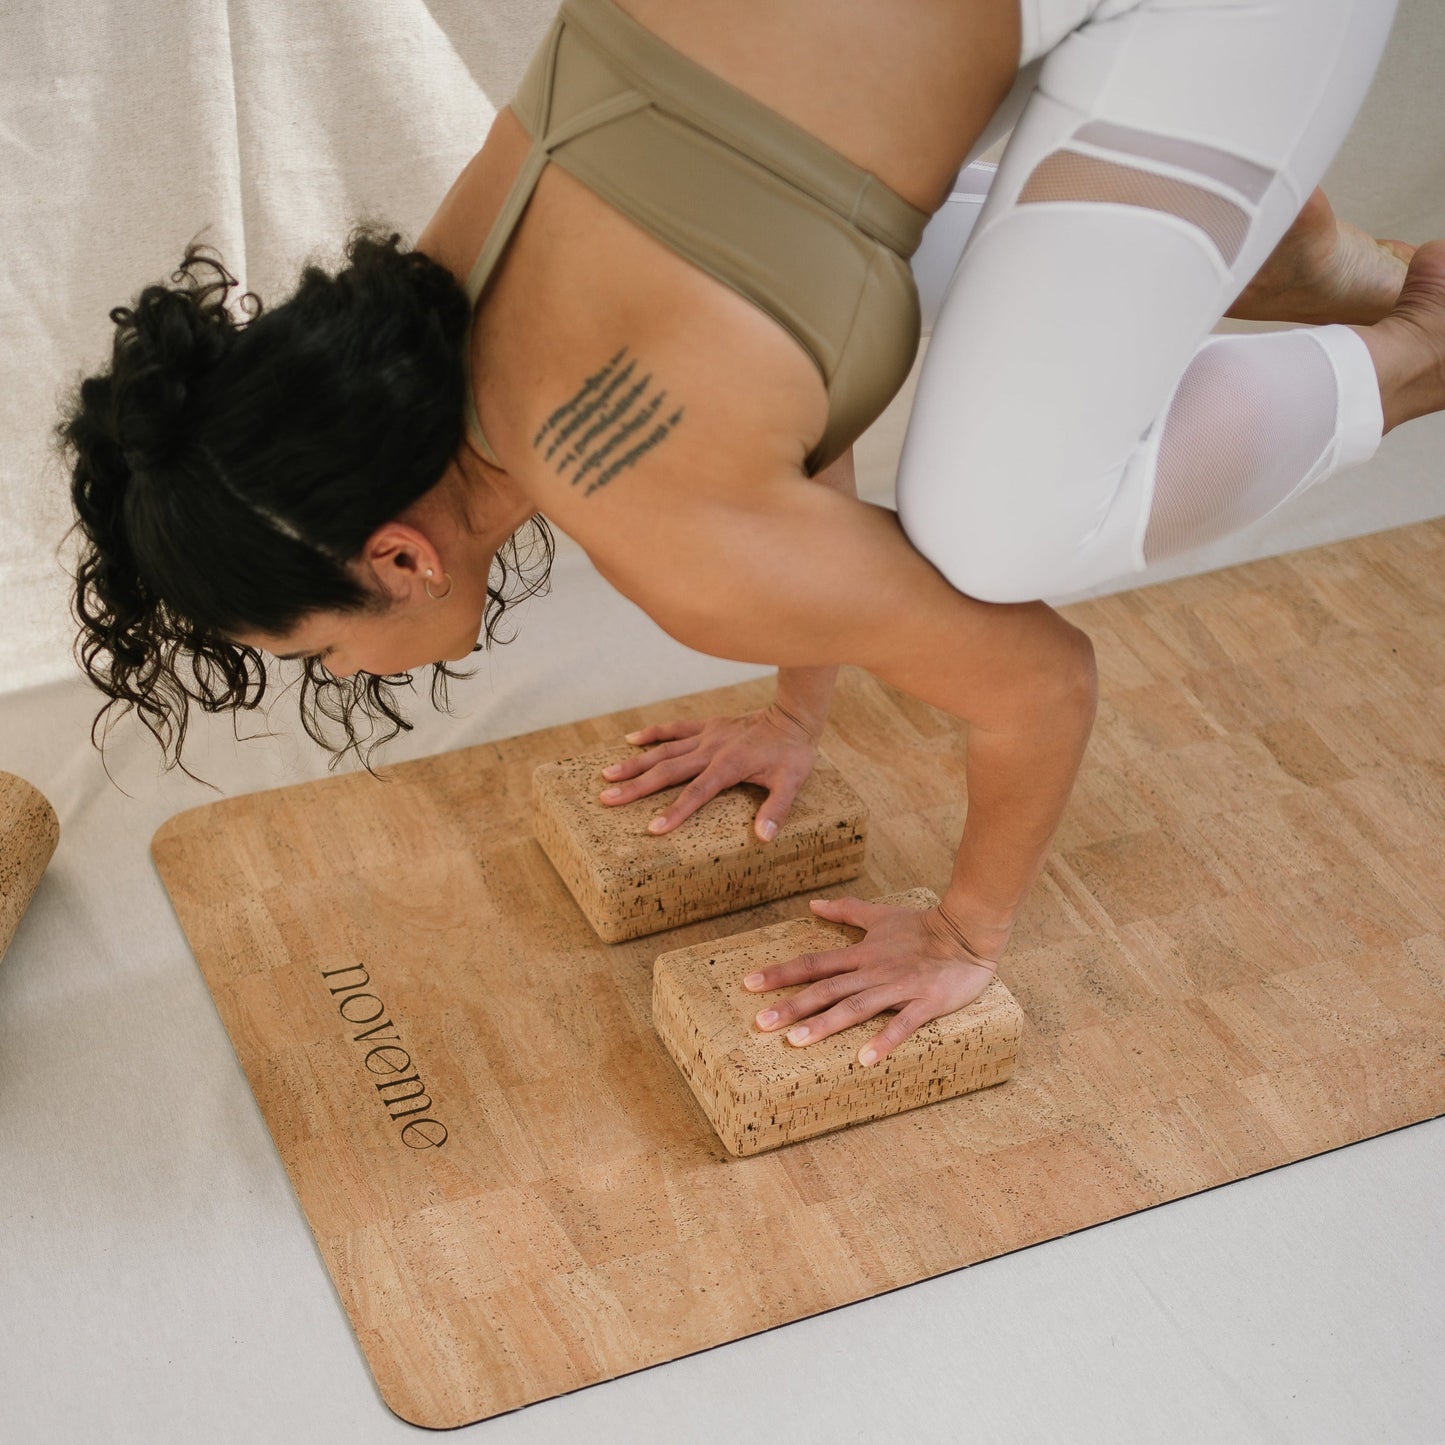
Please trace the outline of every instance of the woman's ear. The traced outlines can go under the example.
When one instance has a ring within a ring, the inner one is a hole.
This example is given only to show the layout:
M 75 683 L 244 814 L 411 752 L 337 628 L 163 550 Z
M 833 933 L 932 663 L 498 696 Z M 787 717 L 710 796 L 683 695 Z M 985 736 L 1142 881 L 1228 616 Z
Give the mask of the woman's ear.
M 365 543 L 360 558 L 364 568 L 369 568 L 379 586 L 396 602 L 403 602 L 420 593 L 429 569 L 433 575 L 440 575 L 443 569 L 438 552 L 426 535 L 413 526 L 397 521 L 390 521 L 378 528 Z

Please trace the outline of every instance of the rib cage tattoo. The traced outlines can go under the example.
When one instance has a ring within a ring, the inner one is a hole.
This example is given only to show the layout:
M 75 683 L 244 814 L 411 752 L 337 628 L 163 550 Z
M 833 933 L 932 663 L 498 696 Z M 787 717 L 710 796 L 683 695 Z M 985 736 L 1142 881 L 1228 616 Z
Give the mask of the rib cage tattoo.
M 652 372 L 639 375 L 639 363 L 625 346 L 583 382 L 577 393 L 553 411 L 536 433 L 532 445 L 574 486 L 584 486 L 584 495 L 591 495 L 660 444 L 682 420 L 684 407 L 669 408 L 667 390 L 654 390 Z

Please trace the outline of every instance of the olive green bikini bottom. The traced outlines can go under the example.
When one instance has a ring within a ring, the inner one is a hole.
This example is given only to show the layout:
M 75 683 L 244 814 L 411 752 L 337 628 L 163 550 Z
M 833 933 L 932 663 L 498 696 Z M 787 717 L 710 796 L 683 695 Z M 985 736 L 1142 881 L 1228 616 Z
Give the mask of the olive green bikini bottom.
M 668 46 L 608 0 L 566 0 L 522 79 L 512 106 L 533 144 L 470 273 L 466 287 L 475 307 L 548 161 L 555 163 L 671 249 L 756 304 L 790 332 L 813 358 L 827 387 L 827 430 L 805 464 L 810 476 L 837 458 L 886 406 L 910 371 L 920 337 L 919 301 L 909 262 L 929 216 L 810 134 Z M 484 456 L 497 462 L 481 431 L 468 372 L 467 423 Z

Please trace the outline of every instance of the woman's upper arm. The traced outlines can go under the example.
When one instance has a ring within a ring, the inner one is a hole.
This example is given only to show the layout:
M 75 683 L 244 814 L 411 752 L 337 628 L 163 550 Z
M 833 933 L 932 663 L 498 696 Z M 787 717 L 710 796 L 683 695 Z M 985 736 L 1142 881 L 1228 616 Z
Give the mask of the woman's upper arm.
M 646 545 L 593 550 L 600 571 L 678 641 L 714 655 L 781 666 L 856 665 L 985 729 L 1014 730 L 1022 718 L 1071 696 L 1093 699 L 1092 653 L 1086 636 L 1042 603 L 1001 605 L 978 602 L 956 591 L 909 543 L 894 513 L 818 485 L 798 474 L 731 495 L 680 495 L 648 516 Z

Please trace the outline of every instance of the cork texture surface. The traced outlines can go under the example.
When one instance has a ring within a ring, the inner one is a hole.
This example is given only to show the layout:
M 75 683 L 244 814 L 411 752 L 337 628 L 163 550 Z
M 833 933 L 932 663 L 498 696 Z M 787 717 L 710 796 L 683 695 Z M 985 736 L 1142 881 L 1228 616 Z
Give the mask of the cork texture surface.
M 33 785 L 13 774 L 0 771 L 0 960 L 4 956 L 59 841 L 59 822 L 53 807 Z
M 745 784 L 729 789 L 666 835 L 649 835 L 646 823 L 680 794 L 680 785 L 617 807 L 598 802 L 603 768 L 640 751 L 624 745 L 544 764 L 533 777 L 533 825 L 537 840 L 600 938 L 615 943 L 857 877 L 865 863 L 867 808 L 833 763 L 820 755 L 777 836 L 766 844 L 756 837 L 752 823 L 766 790 Z
M 998 1084 L 1013 1071 L 1023 1030 L 1023 1011 L 997 977 L 972 1005 L 924 1025 L 876 1065 L 862 1066 L 857 1051 L 895 1015 L 892 1010 L 803 1048 L 790 1044 L 782 1031 L 766 1032 L 756 1027 L 755 1013 L 804 987 L 752 993 L 741 986 L 745 974 L 802 953 L 843 947 L 864 937 L 862 930 L 811 917 L 789 921 L 664 954 L 654 963 L 653 1024 L 725 1148 L 740 1158 Z M 938 902 L 932 890 L 918 889 L 874 900 L 895 906 L 925 908 Z
M 215 802 L 169 820 L 152 853 L 384 1401 L 404 1419 L 438 1428 L 462 1424 L 797 1319 L 1440 1114 L 1445 1087 L 1445 520 L 1071 606 L 1066 614 L 1093 636 L 1101 672 L 1099 719 L 1069 808 L 998 972 L 1026 1016 L 1016 1067 L 1003 1084 L 739 1160 L 725 1151 L 651 1023 L 656 956 L 807 914 L 802 896 L 611 946 L 598 940 L 531 834 L 531 779 L 538 765 L 601 748 L 654 721 L 764 706 L 768 679 L 397 765 L 384 783 L 361 773 Z M 868 858 L 859 879 L 826 892 L 867 898 L 947 883 L 967 806 L 964 724 L 845 668 L 823 745 L 869 808 Z

